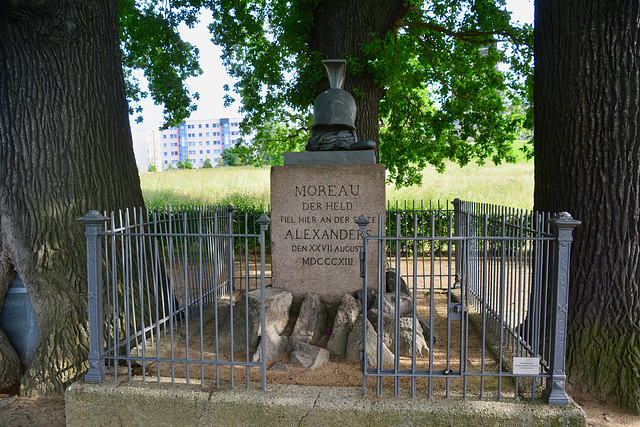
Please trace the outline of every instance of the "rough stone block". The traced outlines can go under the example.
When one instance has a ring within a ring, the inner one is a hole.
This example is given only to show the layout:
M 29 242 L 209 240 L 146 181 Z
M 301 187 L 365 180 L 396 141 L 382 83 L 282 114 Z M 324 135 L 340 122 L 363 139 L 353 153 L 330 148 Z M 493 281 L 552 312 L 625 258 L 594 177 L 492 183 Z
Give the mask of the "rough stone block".
M 327 312 L 324 304 L 317 295 L 307 294 L 301 306 L 299 315 L 288 343 L 288 351 L 294 350 L 297 342 L 303 342 L 309 344 L 315 344 L 325 333 L 327 329 Z
M 384 315 L 394 317 L 396 314 L 396 301 L 395 294 L 391 294 L 387 293 L 382 296 L 382 306 Z M 400 317 L 413 314 L 413 301 L 411 297 L 407 295 L 401 294 L 398 303 L 399 309 L 399 313 Z M 374 309 L 378 309 L 378 302 L 377 299 L 373 307 Z
M 395 293 L 396 287 L 396 271 L 392 269 L 386 272 L 386 293 Z M 411 291 L 402 277 L 400 277 L 400 292 L 409 296 L 412 295 Z
M 362 313 L 362 307 L 361 303 L 349 294 L 345 294 L 342 299 L 341 303 L 335 318 L 332 332 L 327 344 L 326 348 L 334 355 L 342 356 L 346 355 L 347 345 L 348 339 L 357 318 Z
M 376 295 L 377 295 L 375 290 L 370 288 L 367 288 L 367 301 L 366 299 L 367 306 L 367 310 L 372 309 L 373 305 L 376 300 Z M 361 304 L 362 305 L 364 304 L 364 300 L 363 291 L 362 289 L 358 289 L 356 292 L 356 298 Z
M 297 342 L 295 349 L 291 354 L 290 359 L 290 363 L 293 365 L 297 365 L 302 366 L 307 369 L 314 369 L 329 361 L 330 353 L 328 350 L 315 346 L 301 342 Z
M 245 351 L 246 336 L 249 338 L 249 351 L 255 351 L 257 347 L 261 333 L 260 311 L 261 299 L 260 289 L 249 292 L 235 303 L 233 313 L 233 335 L 234 351 Z M 282 333 L 289 320 L 289 312 L 292 302 L 292 294 L 286 290 L 274 288 L 265 288 L 264 295 L 264 303 L 265 323 L 268 329 L 272 329 L 278 334 Z M 218 335 L 220 349 L 229 350 L 231 343 L 231 319 L 218 325 L 219 330 Z M 247 304 L 248 306 L 248 324 L 247 321 Z
M 278 358 L 282 352 L 289 340 L 286 336 L 280 336 L 274 329 L 266 328 L 266 333 L 260 338 L 265 340 L 265 349 L 266 361 L 267 363 Z M 259 343 L 253 357 L 252 362 L 259 363 L 262 361 L 262 345 Z
M 362 321 L 362 315 L 359 315 L 349 336 L 347 347 L 347 359 L 352 360 L 359 360 L 359 353 L 363 346 Z M 369 367 L 376 367 L 378 362 L 377 345 L 377 335 L 375 330 L 369 321 L 367 319 L 367 328 L 366 351 Z M 383 364 L 393 364 L 394 360 L 394 356 L 383 341 L 382 346 L 382 350 Z

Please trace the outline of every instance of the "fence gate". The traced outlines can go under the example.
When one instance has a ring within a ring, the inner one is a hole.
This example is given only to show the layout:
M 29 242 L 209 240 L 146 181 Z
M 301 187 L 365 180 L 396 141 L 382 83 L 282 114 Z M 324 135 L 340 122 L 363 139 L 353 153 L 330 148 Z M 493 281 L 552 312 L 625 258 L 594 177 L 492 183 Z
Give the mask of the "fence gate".
M 448 397 L 451 392 L 452 380 L 464 380 L 467 364 L 468 342 L 468 312 L 465 289 L 461 284 L 464 273 L 461 269 L 463 262 L 456 268 L 455 250 L 464 253 L 464 240 L 452 236 L 452 215 L 438 215 L 434 213 L 425 219 L 413 215 L 413 236 L 387 235 L 381 225 L 376 236 L 366 237 L 361 258 L 363 266 L 373 261 L 377 263 L 378 279 L 369 277 L 365 268 L 361 269 L 364 289 L 369 289 L 368 301 L 363 302 L 369 309 L 363 319 L 363 345 L 361 353 L 364 393 L 372 385 L 368 378 L 375 380 L 376 394 L 380 396 L 384 388 L 393 388 L 395 396 L 399 395 L 401 389 L 409 389 L 413 398 L 418 390 L 432 398 L 435 389 L 443 389 Z M 357 221 L 365 237 L 368 221 L 364 217 Z M 399 230 L 406 227 L 406 219 L 398 215 L 396 222 Z M 384 254 L 372 261 L 371 254 Z M 443 230 L 449 230 L 445 236 L 437 236 Z
M 564 376 L 569 259 L 572 230 L 580 223 L 566 213 L 552 215 L 469 203 L 456 200 L 452 210 L 437 209 L 426 213 L 405 212 L 388 219 L 386 229 L 380 217 L 377 233 L 367 229 L 368 221 L 363 215 L 357 221 L 363 240 L 361 267 L 364 301 L 369 310 L 362 320 L 362 347 L 363 393 L 374 384 L 379 397 L 384 389 L 393 388 L 396 397 L 403 389 L 429 397 L 436 395 L 498 399 L 546 396 L 551 404 L 567 405 L 569 400 L 564 389 Z M 364 267 L 371 261 L 377 264 L 377 277 L 372 278 Z

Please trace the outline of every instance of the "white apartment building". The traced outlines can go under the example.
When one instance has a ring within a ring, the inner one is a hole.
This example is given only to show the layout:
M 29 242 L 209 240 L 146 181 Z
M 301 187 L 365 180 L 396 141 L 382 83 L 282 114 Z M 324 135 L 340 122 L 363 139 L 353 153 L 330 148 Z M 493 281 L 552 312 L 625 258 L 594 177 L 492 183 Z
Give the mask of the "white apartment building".
M 151 131 L 144 129 L 131 129 L 134 153 L 139 172 L 143 173 L 147 172 L 150 166 L 154 165 L 158 171 L 162 169 L 162 163 L 158 131 Z
M 160 154 L 161 164 L 157 166 L 157 170 L 165 170 L 169 164 L 175 169 L 179 161 L 190 161 L 195 169 L 202 167 L 206 159 L 210 159 L 212 165 L 222 164 L 221 155 L 223 150 L 234 146 L 239 138 L 239 124 L 243 118 L 221 118 L 217 119 L 194 120 L 188 119 L 179 125 L 159 132 L 155 142 Z M 245 141 L 251 142 L 251 135 L 243 137 Z

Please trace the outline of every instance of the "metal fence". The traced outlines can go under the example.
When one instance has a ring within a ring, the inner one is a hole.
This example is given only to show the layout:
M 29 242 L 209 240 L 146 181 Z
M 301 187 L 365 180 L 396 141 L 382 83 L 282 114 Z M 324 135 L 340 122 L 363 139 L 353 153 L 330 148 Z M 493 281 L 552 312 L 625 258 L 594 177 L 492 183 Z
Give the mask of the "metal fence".
M 233 367 L 259 368 L 264 382 L 265 363 L 252 363 L 248 348 L 245 360 L 234 360 L 232 337 L 230 356 L 225 359 L 219 349 L 218 330 L 224 317 L 233 334 L 234 320 L 232 290 L 243 290 L 247 298 L 256 274 L 249 269 L 249 253 L 257 254 L 258 288 L 265 290 L 265 234 L 269 221 L 265 215 L 258 219 L 259 233 L 236 233 L 232 207 L 192 207 L 126 210 L 108 217 L 92 211 L 79 220 L 85 224 L 87 240 L 90 342 L 89 367 L 86 379 L 90 381 L 103 381 L 107 367 L 117 379 L 119 366 L 124 365 L 129 379 L 139 367 L 143 379 L 151 373 L 146 367 L 155 363 L 154 373 L 160 381 L 161 375 L 176 379 L 176 363 L 185 364 L 187 382 L 190 377 L 190 367 L 196 364 L 201 370 L 200 381 L 204 382 L 205 365 L 231 367 L 231 380 L 233 384 Z M 206 357 L 204 327 L 208 319 L 215 319 L 215 356 L 213 360 Z M 199 349 L 190 353 L 193 343 L 188 342 L 197 335 Z M 162 347 L 162 342 L 167 342 L 169 346 Z
M 569 400 L 564 389 L 564 371 L 569 254 L 573 228 L 580 223 L 564 212 L 559 216 L 454 200 L 451 208 L 433 210 L 426 216 L 423 210 L 409 215 L 406 210 L 398 213 L 396 223 L 410 224 L 410 233 L 398 231 L 392 234 L 380 224 L 376 235 L 363 238 L 363 262 L 368 262 L 372 245 L 390 248 L 385 256 L 377 256 L 378 273 L 374 315 L 363 316 L 363 389 L 366 394 L 367 378 L 374 378 L 378 397 L 388 385 L 398 395 L 404 381 L 414 397 L 417 388 L 426 390 L 429 397 L 433 396 L 434 387 L 442 389 L 447 397 L 457 393 L 466 398 L 470 390 L 480 398 L 512 396 L 515 400 L 527 394 L 532 400 L 544 393 L 551 404 L 567 404 Z M 366 336 L 375 341 L 375 352 L 367 351 Z M 359 223 L 363 237 L 368 223 L 363 216 Z M 405 335 L 412 337 L 406 345 L 399 339 L 388 339 Z M 369 276 L 363 269 L 363 289 L 367 289 Z M 389 288 L 389 273 L 395 285 Z M 400 285 L 405 277 L 407 286 Z M 372 328 L 376 334 L 367 333 Z
M 544 382 L 550 403 L 566 405 L 564 362 L 569 255 L 573 228 L 580 223 L 566 214 L 555 216 L 457 200 L 451 203 L 388 205 L 386 218 L 379 218 L 377 236 L 366 236 L 366 220 L 359 223 L 364 237 L 362 259 L 368 263 L 370 245 L 377 245 L 378 285 L 374 315 L 363 316 L 363 389 L 373 380 L 378 395 L 389 385 L 397 396 L 402 389 L 426 391 L 428 397 L 442 389 L 445 396 L 476 394 L 479 398 L 538 397 Z M 234 383 L 235 369 L 241 366 L 246 384 L 259 378 L 265 388 L 266 367 L 249 344 L 249 294 L 259 292 L 259 301 L 264 301 L 265 286 L 271 283 L 267 209 L 235 210 L 231 208 L 175 207 L 126 211 L 107 217 L 93 211 L 80 219 L 86 226 L 88 265 L 90 345 L 88 381 L 103 381 L 107 369 L 115 376 L 167 377 L 205 380 L 205 370 L 214 371 L 206 377 Z M 220 328 L 225 328 L 231 343 L 220 342 Z M 375 353 L 367 353 L 367 340 L 375 340 Z M 260 306 L 260 323 L 264 328 L 264 305 Z M 364 268 L 363 286 L 366 291 L 368 278 Z M 409 345 L 399 339 L 409 335 Z M 234 314 L 234 306 L 246 308 Z

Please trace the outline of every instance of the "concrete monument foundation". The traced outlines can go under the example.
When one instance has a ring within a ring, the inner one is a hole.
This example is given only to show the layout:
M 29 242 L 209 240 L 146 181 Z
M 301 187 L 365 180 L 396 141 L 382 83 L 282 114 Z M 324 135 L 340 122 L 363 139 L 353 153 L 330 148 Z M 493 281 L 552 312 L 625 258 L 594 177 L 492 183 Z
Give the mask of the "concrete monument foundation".
M 273 166 L 271 172 L 271 195 L 272 213 L 271 233 L 273 286 L 285 289 L 293 294 L 294 300 L 301 300 L 308 293 L 317 294 L 323 301 L 331 303 L 339 302 L 346 293 L 353 293 L 362 287 L 359 255 L 362 249 L 362 236 L 355 221 L 361 215 L 366 215 L 370 222 L 367 230 L 370 235 L 378 235 L 378 214 L 385 214 L 385 166 L 378 164 L 347 164 L 323 165 L 303 165 Z M 376 255 L 367 267 L 370 287 L 377 287 Z M 377 253 L 377 246 L 372 244 L 368 249 L 372 255 Z

